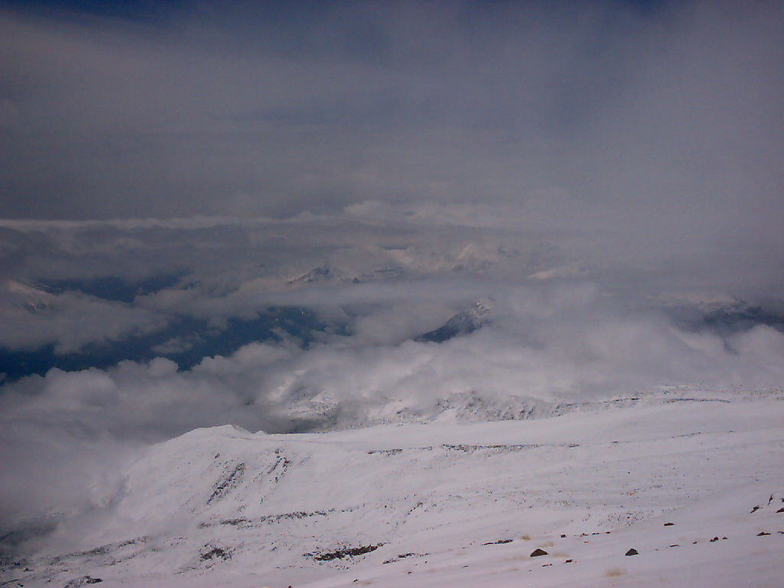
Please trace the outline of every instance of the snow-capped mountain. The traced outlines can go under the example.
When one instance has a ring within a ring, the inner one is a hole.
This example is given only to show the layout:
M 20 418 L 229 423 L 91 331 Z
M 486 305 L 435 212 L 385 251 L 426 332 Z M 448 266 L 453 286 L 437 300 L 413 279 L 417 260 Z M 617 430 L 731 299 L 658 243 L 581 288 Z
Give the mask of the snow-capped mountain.
M 94 488 L 96 510 L 62 521 L 55 533 L 40 540 L 35 555 L 9 563 L 3 569 L 4 586 L 76 586 L 100 582 L 106 586 L 384 586 L 775 586 L 784 572 L 784 478 L 780 456 L 784 435 L 784 406 L 779 395 L 684 394 L 662 392 L 643 401 L 617 403 L 552 418 L 464 425 L 439 422 L 422 425 L 391 425 L 324 434 L 256 435 L 232 426 L 200 429 L 151 447 L 125 468 L 116 486 Z
M 494 305 L 492 300 L 488 299 L 484 299 L 474 303 L 471 307 L 452 316 L 445 324 L 438 328 L 423 334 L 414 339 L 419 342 L 431 342 L 440 343 L 461 335 L 469 334 L 475 331 L 488 322 L 488 316 L 492 310 Z
M 296 287 L 306 285 L 323 282 L 329 282 L 346 278 L 342 273 L 327 265 L 322 265 L 287 280 L 287 285 Z
M 42 287 L 15 280 L 6 280 L 0 289 L 2 292 L 2 302 L 9 306 L 35 313 L 43 311 L 52 306 L 55 300 L 55 296 Z

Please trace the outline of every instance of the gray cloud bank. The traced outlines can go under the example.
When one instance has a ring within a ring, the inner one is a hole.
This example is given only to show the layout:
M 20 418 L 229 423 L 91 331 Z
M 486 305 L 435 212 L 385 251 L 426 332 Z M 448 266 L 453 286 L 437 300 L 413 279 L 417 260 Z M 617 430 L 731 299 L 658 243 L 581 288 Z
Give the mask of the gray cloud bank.
M 570 235 L 581 233 L 581 253 L 598 259 L 627 256 L 630 264 L 669 264 L 670 271 L 684 274 L 710 267 L 709 283 L 737 281 L 738 274 L 781 275 L 784 219 L 782 160 L 784 156 L 784 18 L 777 2 L 719 2 L 651 3 L 645 11 L 634 3 L 328 3 L 275 9 L 265 3 L 183 3 L 144 20 L 17 8 L 0 10 L 0 148 L 5 164 L 0 168 L 1 216 L 11 219 L 152 219 L 119 223 L 209 224 L 214 217 L 241 218 L 343 215 L 382 223 L 422 221 L 552 233 L 564 247 Z
M 772 233 L 781 223 L 782 88 L 782 14 L 777 2 L 662 3 L 645 12 L 621 3 L 409 3 L 343 3 L 277 11 L 256 3 L 188 3 L 157 20 L 143 21 L 5 10 L 0 15 L 0 92 L 5 216 L 67 219 L 266 214 L 333 211 L 363 201 L 504 203 L 513 207 L 535 202 L 548 221 L 584 226 L 625 224 L 645 233 L 666 223 L 689 235 Z M 554 191 L 568 194 L 568 201 L 550 196 Z

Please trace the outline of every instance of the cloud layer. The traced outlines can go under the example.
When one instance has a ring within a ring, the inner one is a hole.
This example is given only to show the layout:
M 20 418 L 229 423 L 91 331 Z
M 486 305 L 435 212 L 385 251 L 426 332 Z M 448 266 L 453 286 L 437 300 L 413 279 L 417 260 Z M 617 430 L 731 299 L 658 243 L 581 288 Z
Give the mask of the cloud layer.
M 653 3 L 649 11 L 621 3 L 449 4 L 346 3 L 285 9 L 256 3 L 192 3 L 145 20 L 16 10 L 1 13 L 3 151 L 10 162 L 3 170 L 6 215 L 21 218 L 107 218 L 266 214 L 333 211 L 365 201 L 534 204 L 547 221 L 581 227 L 628 225 L 639 231 L 714 237 L 721 231 L 771 233 L 780 225 L 782 129 L 782 15 L 776 3 Z M 575 206 L 590 214 L 572 214 Z
M 160 358 L 147 363 L 122 362 L 114 368 L 66 372 L 55 370 L 5 385 L 0 399 L 4 472 L 2 489 L 6 530 L 100 507 L 120 481 L 111 477 L 116 465 L 150 442 L 165 439 L 197 427 L 233 423 L 255 431 L 288 432 L 352 427 L 384 422 L 424 421 L 449 415 L 471 419 L 519 418 L 552 413 L 558 406 L 628 396 L 645 396 L 669 387 L 704 390 L 771 392 L 781 388 L 784 333 L 762 324 L 727 336 L 680 326 L 662 311 L 643 312 L 605 294 L 596 284 L 568 280 L 539 286 L 490 285 L 496 296 L 491 322 L 475 332 L 440 343 L 416 343 L 410 338 L 427 330 L 446 309 L 425 296 L 398 302 L 390 305 L 389 285 L 376 285 L 379 296 L 358 306 L 355 286 L 322 288 L 311 294 L 328 297 L 350 312 L 357 312 L 353 334 L 332 334 L 304 349 L 294 341 L 247 344 L 230 356 L 206 358 L 188 371 L 178 371 L 176 363 Z M 450 284 L 432 280 L 422 290 L 430 290 Z M 20 492 L 31 484 L 35 491 Z

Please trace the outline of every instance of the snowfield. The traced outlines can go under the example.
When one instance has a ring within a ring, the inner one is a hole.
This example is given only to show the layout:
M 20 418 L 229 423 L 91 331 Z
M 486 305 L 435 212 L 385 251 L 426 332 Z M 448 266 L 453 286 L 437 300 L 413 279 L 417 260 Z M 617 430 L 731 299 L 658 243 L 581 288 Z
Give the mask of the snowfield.
M 427 424 L 394 424 L 323 434 L 266 435 L 228 426 L 197 430 L 152 447 L 123 472 L 121 485 L 92 490 L 103 497 L 103 508 L 69 519 L 37 547 L 36 555 L 4 568 L 2 586 L 78 586 L 101 582 L 101 586 L 277 587 L 578 586 L 784 586 L 784 397 L 781 393 L 703 392 L 659 392 L 640 399 L 542 419 L 465 424 L 451 422 L 448 416 Z

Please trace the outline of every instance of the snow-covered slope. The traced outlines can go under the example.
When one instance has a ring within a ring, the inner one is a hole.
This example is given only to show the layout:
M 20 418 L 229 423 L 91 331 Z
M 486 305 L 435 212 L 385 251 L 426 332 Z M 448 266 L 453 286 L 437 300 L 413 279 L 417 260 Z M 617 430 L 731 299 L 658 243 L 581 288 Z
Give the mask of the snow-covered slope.
M 784 575 L 784 403 L 780 395 L 733 394 L 670 397 L 664 394 L 636 403 L 624 403 L 537 420 L 466 424 L 391 425 L 322 434 L 282 435 L 253 434 L 231 426 L 197 430 L 150 448 L 124 472 L 122 485 L 107 494 L 104 509 L 64 523 L 33 557 L 3 570 L 6 586 L 74 586 L 100 579 L 103 586 L 412 586 L 777 586 Z M 547 555 L 530 557 L 537 548 Z M 640 554 L 625 556 L 632 547 Z

